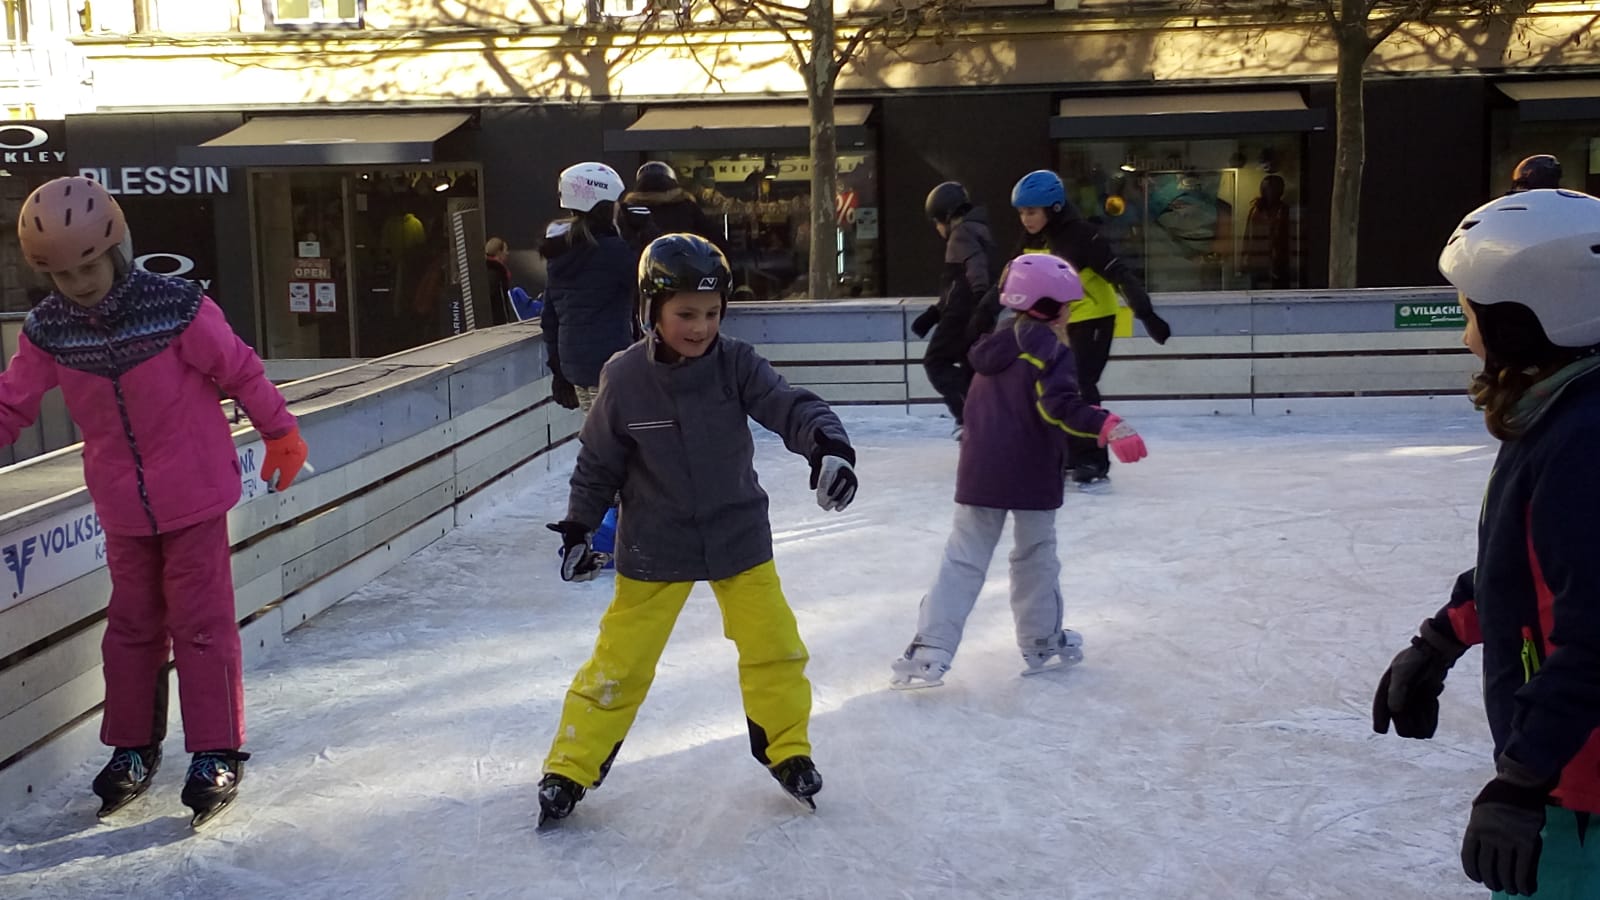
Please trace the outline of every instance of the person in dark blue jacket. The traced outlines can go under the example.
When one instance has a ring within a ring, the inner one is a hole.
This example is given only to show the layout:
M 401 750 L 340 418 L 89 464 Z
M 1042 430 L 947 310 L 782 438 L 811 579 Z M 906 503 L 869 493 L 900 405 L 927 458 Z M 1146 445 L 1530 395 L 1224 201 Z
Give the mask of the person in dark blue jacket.
M 549 224 L 540 251 L 548 267 L 541 322 L 554 378 L 553 395 L 566 408 L 581 408 L 586 415 L 591 407 L 605 361 L 634 342 L 633 312 L 637 253 L 617 234 L 616 205 L 624 187 L 620 176 L 610 167 L 597 163 L 582 163 L 562 171 L 558 187 L 561 207 L 571 214 Z
M 1468 322 L 1463 341 L 1484 363 L 1469 392 L 1501 446 L 1486 491 L 1479 523 L 1477 566 L 1458 577 L 1450 603 L 1427 622 L 1384 674 L 1374 700 L 1374 730 L 1384 734 L 1392 722 L 1401 737 L 1432 738 L 1446 673 L 1471 644 L 1483 644 L 1483 691 L 1498 772 L 1474 799 L 1461 850 L 1464 871 L 1496 894 L 1567 900 L 1600 897 L 1600 830 L 1590 826 L 1600 805 L 1600 555 L 1595 552 L 1600 531 L 1600 200 L 1577 192 L 1545 189 L 1504 196 L 1468 214 L 1449 239 L 1439 261 L 1442 273 L 1460 291 Z

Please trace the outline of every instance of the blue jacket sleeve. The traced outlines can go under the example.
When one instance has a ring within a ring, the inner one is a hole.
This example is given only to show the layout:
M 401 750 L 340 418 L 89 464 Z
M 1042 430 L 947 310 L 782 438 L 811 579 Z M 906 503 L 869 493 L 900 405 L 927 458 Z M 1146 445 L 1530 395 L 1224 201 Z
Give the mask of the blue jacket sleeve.
M 1504 749 L 1507 755 L 1538 773 L 1554 777 L 1575 756 L 1600 724 L 1600 566 L 1594 551 L 1594 536 L 1600 533 L 1600 469 L 1593 462 L 1600 445 L 1600 422 L 1580 424 L 1553 444 L 1534 485 L 1528 514 L 1532 554 L 1550 594 L 1547 645 L 1552 648 L 1532 678 L 1517 691 L 1511 734 Z

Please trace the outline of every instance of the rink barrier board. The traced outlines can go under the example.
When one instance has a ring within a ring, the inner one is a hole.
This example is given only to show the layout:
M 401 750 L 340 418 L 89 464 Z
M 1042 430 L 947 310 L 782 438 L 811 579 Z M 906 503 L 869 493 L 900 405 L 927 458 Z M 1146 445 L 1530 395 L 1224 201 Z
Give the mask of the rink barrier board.
M 557 456 L 571 463 L 580 415 L 551 404 L 543 343 L 536 326 L 523 323 L 473 333 L 285 386 L 319 470 L 286 492 L 245 500 L 230 515 L 238 606 L 248 665 L 270 655 L 286 634 L 472 516 L 496 506 L 494 486 L 543 474 Z M 1437 302 L 1439 291 L 1429 289 L 1301 299 L 1331 307 L 1315 311 L 1249 297 L 1158 297 L 1156 302 L 1179 336 L 1163 347 L 1141 335 L 1117 339 L 1105 387 L 1137 397 L 1141 411 L 1240 413 L 1373 407 L 1374 399 L 1351 400 L 1365 390 L 1404 398 L 1436 389 L 1460 394 L 1449 367 L 1470 371 L 1455 330 L 1400 332 L 1393 327 L 1395 302 Z M 99 752 L 92 732 L 103 688 L 98 649 L 109 582 L 102 567 L 0 612 L 0 809 L 24 801 L 33 784 L 59 777 Z M 919 364 L 924 345 L 908 328 L 929 302 L 925 299 L 738 305 L 726 330 L 755 343 L 789 379 L 841 404 L 903 405 L 909 413 L 932 413 L 940 405 Z M 79 453 L 68 447 L 0 476 L 0 534 L 9 534 L 84 504 Z M 1304 391 L 1306 399 L 1263 398 L 1264 385 Z M 239 428 L 238 443 L 257 440 L 252 430 Z
M 512 473 L 541 457 L 572 442 L 582 416 L 551 404 L 543 341 L 527 339 L 537 328 L 508 326 L 459 338 L 285 387 L 319 471 L 285 491 L 244 501 L 230 513 L 236 597 L 247 665 L 266 657 L 287 633 L 455 527 L 458 504 L 481 512 L 494 506 L 492 487 Z M 0 809 L 24 801 L 34 783 L 64 774 L 95 752 L 93 732 L 103 691 L 99 647 L 110 580 L 102 567 L 0 612 L 0 688 Z M 17 515 L 0 517 L 0 531 L 11 535 L 45 515 L 34 502 Z M 63 508 L 85 503 L 81 489 L 43 503 Z M 43 466 L 82 466 L 76 453 Z M 9 490 L 0 474 L 0 497 L 27 495 L 29 490 Z M 240 428 L 239 443 L 257 439 L 252 430 Z M 10 471 L 13 480 L 33 464 Z

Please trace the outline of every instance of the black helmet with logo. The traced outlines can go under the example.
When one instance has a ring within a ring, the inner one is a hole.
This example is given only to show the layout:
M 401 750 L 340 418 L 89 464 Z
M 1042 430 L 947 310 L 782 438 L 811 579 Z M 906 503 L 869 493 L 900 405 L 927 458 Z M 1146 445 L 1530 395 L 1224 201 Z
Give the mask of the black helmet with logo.
M 937 222 L 947 223 L 952 219 L 965 213 L 971 209 L 971 202 L 968 194 L 961 182 L 947 181 L 938 185 L 931 190 L 925 201 L 925 211 L 927 216 Z
M 676 173 L 669 164 L 659 161 L 650 161 L 640 166 L 636 173 L 634 190 L 642 192 L 665 192 L 679 186 Z
M 1559 188 L 1563 173 L 1561 163 L 1555 156 L 1547 154 L 1538 154 L 1526 158 L 1517 164 L 1513 172 L 1512 192 L 1516 192 L 1539 189 L 1552 189 Z
M 686 233 L 675 233 L 661 236 L 650 243 L 641 256 L 638 269 L 641 325 L 647 332 L 652 329 L 659 315 L 660 304 L 673 295 L 682 292 L 715 291 L 722 297 L 724 313 L 732 287 L 731 269 L 722 251 L 703 237 Z

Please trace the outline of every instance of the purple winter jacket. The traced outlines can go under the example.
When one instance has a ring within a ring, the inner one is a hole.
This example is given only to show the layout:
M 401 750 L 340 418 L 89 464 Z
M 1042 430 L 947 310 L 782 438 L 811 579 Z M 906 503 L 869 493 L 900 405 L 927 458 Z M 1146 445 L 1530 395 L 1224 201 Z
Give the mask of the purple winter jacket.
M 966 398 L 955 498 L 961 504 L 1006 509 L 1046 510 L 1059 508 L 1063 502 L 1063 472 L 1068 434 L 1097 437 L 1109 413 L 1080 399 L 1072 353 L 1045 324 L 1023 317 L 1004 319 L 994 332 L 981 338 L 967 353 L 975 375 Z

